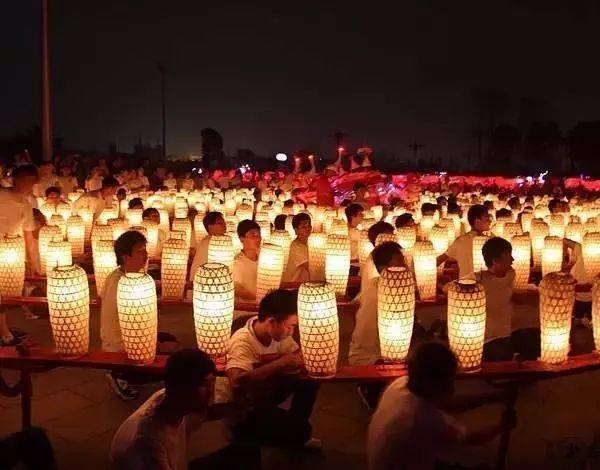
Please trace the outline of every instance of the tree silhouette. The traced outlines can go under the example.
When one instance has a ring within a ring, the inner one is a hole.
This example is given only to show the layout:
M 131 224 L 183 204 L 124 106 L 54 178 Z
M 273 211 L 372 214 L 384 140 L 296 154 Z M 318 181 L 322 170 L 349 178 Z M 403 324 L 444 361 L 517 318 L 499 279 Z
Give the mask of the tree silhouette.
M 494 128 L 491 135 L 490 144 L 490 161 L 491 169 L 496 170 L 506 170 L 515 166 L 515 158 L 520 147 L 522 136 L 520 131 L 516 126 L 509 124 L 500 124 Z
M 568 153 L 571 164 L 571 172 L 578 168 L 588 174 L 598 174 L 600 171 L 600 164 L 599 160 L 600 152 L 600 121 L 595 121 L 591 122 L 578 122 L 575 126 L 569 133 L 567 137 Z
M 527 160 L 528 169 L 532 171 L 555 170 L 559 169 L 559 165 L 560 149 L 564 142 L 560 129 L 557 123 L 550 121 L 538 121 L 530 124 L 527 130 L 524 141 L 524 149 Z

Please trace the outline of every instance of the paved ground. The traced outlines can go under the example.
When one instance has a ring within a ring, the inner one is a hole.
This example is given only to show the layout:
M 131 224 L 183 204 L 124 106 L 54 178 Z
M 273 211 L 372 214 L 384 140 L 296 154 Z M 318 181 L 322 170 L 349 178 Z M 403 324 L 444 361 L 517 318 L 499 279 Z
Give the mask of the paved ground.
M 124 403 L 110 391 L 102 371 L 67 369 L 58 369 L 34 377 L 33 421 L 48 431 L 56 451 L 60 469 L 80 469 L 84 465 L 89 470 L 106 468 L 106 459 L 112 436 L 119 425 L 155 388 L 147 387 L 138 401 Z M 579 457 L 593 448 L 592 443 L 596 434 L 600 441 L 600 373 L 587 373 L 581 375 L 537 384 L 522 391 L 518 405 L 519 423 L 511 438 L 508 468 L 584 468 L 577 464 Z M 297 469 L 365 468 L 364 439 L 369 416 L 351 385 L 330 385 L 322 387 L 313 417 L 314 433 L 324 441 L 324 452 L 319 455 L 290 455 L 273 449 L 265 453 L 266 469 L 280 468 Z M 169 309 L 160 313 L 160 330 L 174 333 L 184 345 L 194 345 L 191 311 Z M 49 347 L 52 343 L 48 320 L 24 320 L 18 309 L 12 309 L 9 316 L 12 324 L 28 331 L 33 339 Z M 0 398 L 0 436 L 16 431 L 20 425 L 19 399 Z M 495 441 L 482 448 L 462 449 L 449 457 L 462 462 L 492 462 L 499 442 Z M 193 436 L 192 453 L 196 455 L 219 446 L 219 430 L 213 427 Z M 488 407 L 461 416 L 466 423 L 474 425 L 493 422 L 498 415 L 498 408 Z M 591 349 L 590 330 L 578 327 L 573 333 L 578 348 Z M 344 354 L 352 326 L 351 320 L 343 318 L 341 322 L 342 354 Z M 92 344 L 98 346 L 98 310 L 92 312 Z M 485 383 L 461 383 L 458 390 L 471 392 L 485 388 Z M 600 459 L 594 464 L 589 468 L 600 468 Z M 11 374 L 5 371 L 4 378 L 11 378 Z

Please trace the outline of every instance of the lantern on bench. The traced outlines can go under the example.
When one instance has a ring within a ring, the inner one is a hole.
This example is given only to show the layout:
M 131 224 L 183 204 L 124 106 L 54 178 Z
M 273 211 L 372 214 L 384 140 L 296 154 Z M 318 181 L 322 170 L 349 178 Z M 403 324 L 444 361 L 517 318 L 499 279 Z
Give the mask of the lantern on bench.
M 563 239 L 555 236 L 547 236 L 544 240 L 544 245 L 542 253 L 542 275 L 544 276 L 548 274 L 548 273 L 560 271 L 562 267 L 563 255 Z
M 582 250 L 583 260 L 587 281 L 591 283 L 598 274 L 600 274 L 600 232 L 589 232 L 583 238 L 583 245 Z
M 305 366 L 310 376 L 317 377 L 332 377 L 336 374 L 339 346 L 339 326 L 335 290 L 329 283 L 309 282 L 301 284 L 298 295 L 298 316 L 301 345 Z
M 325 277 L 325 251 L 327 240 L 326 234 L 322 233 L 314 233 L 314 232 L 309 235 L 308 242 L 309 270 L 309 277 L 311 281 L 324 281 Z
M 223 264 L 231 270 L 233 265 L 234 254 L 232 241 L 230 236 L 226 235 L 211 235 L 208 248 L 208 263 L 216 263 Z
M 332 234 L 327 236 L 327 241 L 325 257 L 325 272 L 327 282 L 331 284 L 335 291 L 336 295 L 342 296 L 346 294 L 350 265 L 350 241 L 348 237 Z
M 17 236 L 6 236 L 0 239 L 0 297 L 13 296 L 22 296 L 25 277 L 25 242 L 23 237 Z
M 161 263 L 161 295 L 163 299 L 170 298 L 180 299 L 184 297 L 186 278 L 188 263 L 189 248 L 185 240 L 170 238 L 163 244 Z
M 413 259 L 415 276 L 419 294 L 420 300 L 430 300 L 436 298 L 436 293 L 437 273 L 435 252 L 432 244 L 428 241 L 419 241 L 415 243 Z
M 551 364 L 558 364 L 566 360 L 569 350 L 569 342 L 571 326 L 571 320 L 575 298 L 575 289 L 576 281 L 569 273 L 551 272 L 545 276 L 540 283 L 540 315 L 541 337 L 541 360 Z
M 256 302 L 259 303 L 268 292 L 279 287 L 281 281 L 283 270 L 283 252 L 281 247 L 277 245 L 266 243 L 261 246 L 258 261 Z
M 71 246 L 73 256 L 82 256 L 84 253 L 85 231 L 85 225 L 83 219 L 79 216 L 71 216 L 67 221 L 67 239 Z
M 595 347 L 595 351 L 600 351 L 600 276 L 598 276 L 593 279 L 592 292 L 592 318 L 593 332 Z
M 518 235 L 511 238 L 512 251 L 512 255 L 514 259 L 513 267 L 515 271 L 515 278 L 513 286 L 514 290 L 526 290 L 529 283 L 531 259 L 531 246 L 530 237 L 527 235 Z
M 94 273 L 97 295 L 101 298 L 103 291 L 105 281 L 109 274 L 116 269 L 117 265 L 116 256 L 114 249 L 114 242 L 110 240 L 100 240 L 95 243 L 93 251 L 93 263 Z
M 49 271 L 47 279 L 47 289 L 48 305 L 50 321 L 57 352 L 64 355 L 76 355 L 87 354 L 89 347 L 89 288 L 87 276 L 84 270 L 75 264 L 70 266 L 60 266 Z

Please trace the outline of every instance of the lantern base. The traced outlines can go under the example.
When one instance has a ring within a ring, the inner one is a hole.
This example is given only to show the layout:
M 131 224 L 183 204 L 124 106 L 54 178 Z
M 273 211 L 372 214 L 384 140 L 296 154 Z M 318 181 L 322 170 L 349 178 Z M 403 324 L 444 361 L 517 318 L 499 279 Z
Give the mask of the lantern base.
M 477 366 L 464 368 L 461 367 L 460 370 L 461 372 L 468 373 L 474 373 L 478 372 L 482 370 L 482 366 L 480 365 Z
M 308 377 L 318 379 L 330 379 L 335 377 L 336 376 L 336 372 L 330 373 L 314 373 L 308 372 Z

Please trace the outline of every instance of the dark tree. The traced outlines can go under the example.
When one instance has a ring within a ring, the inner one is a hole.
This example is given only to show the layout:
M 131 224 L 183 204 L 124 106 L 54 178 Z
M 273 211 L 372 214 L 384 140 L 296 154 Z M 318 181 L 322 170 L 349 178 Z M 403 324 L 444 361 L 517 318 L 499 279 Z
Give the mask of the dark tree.
M 524 151 L 527 158 L 527 170 L 532 171 L 559 170 L 560 166 L 560 157 L 561 149 L 564 143 L 560 129 L 557 123 L 550 121 L 540 121 L 529 124 L 524 141 Z
M 206 169 L 227 168 L 229 165 L 223 151 L 223 139 L 217 131 L 211 128 L 206 128 L 201 131 L 203 160 L 203 167 Z
M 520 147 L 522 137 L 520 131 L 516 126 L 509 124 L 500 124 L 494 128 L 491 135 L 490 144 L 490 164 L 492 168 L 489 169 L 508 171 L 512 170 L 515 171 L 516 157 Z
M 578 170 L 587 174 L 592 174 L 596 175 L 600 174 L 600 121 L 595 121 L 591 122 L 578 122 L 575 126 L 569 133 L 567 137 L 568 153 L 571 163 L 571 171 Z

